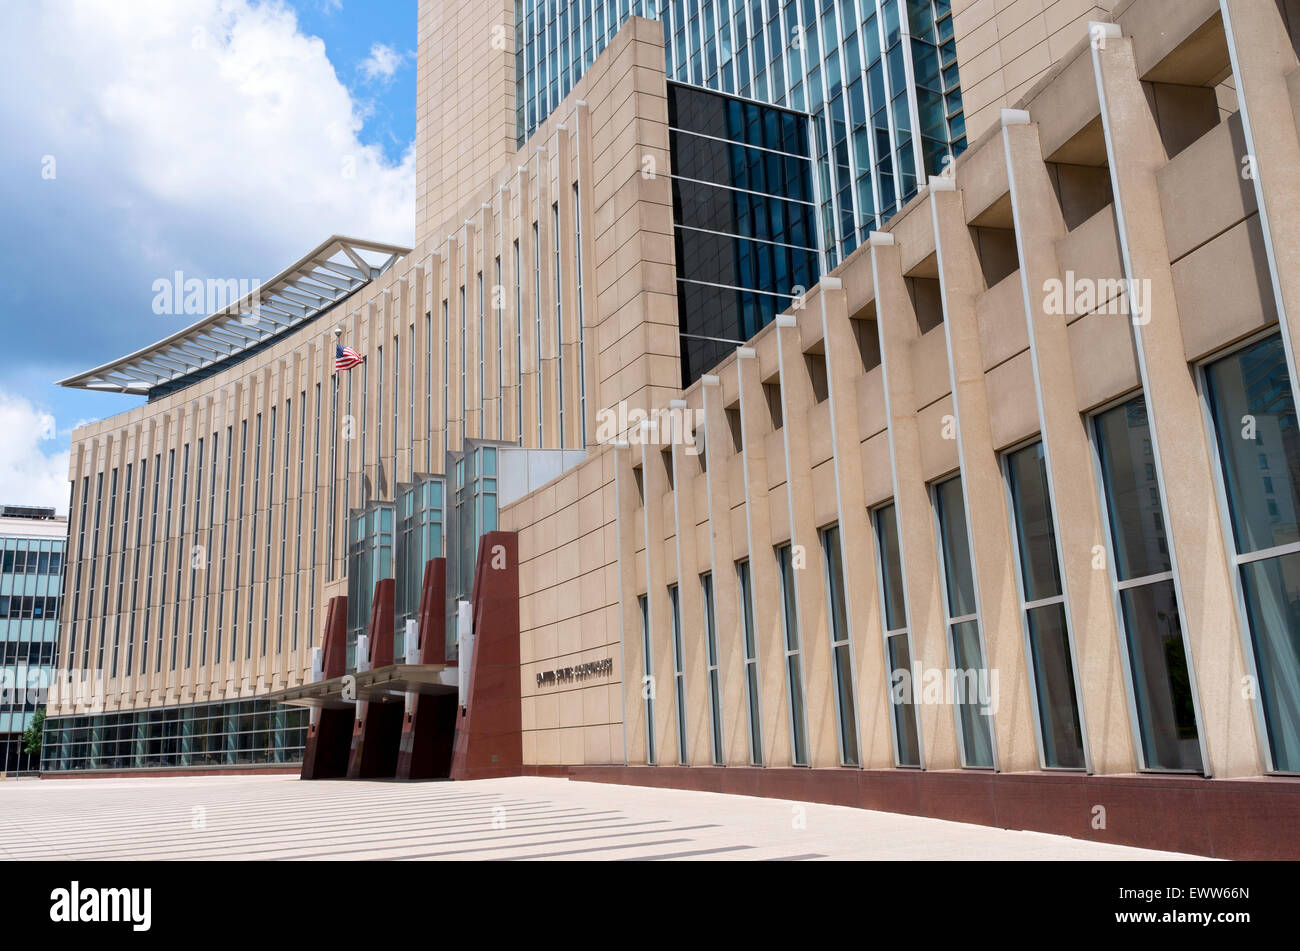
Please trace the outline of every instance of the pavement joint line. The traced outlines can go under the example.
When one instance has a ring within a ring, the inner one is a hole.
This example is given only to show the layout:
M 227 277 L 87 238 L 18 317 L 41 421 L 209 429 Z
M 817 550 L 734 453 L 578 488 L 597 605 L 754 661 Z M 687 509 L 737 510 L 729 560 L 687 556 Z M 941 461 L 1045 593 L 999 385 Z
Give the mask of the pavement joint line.
M 287 831 L 297 829 L 308 829 L 320 825 L 321 817 L 316 817 L 311 821 L 290 825 L 280 824 L 247 826 L 247 834 L 264 834 L 265 830 Z M 409 813 L 400 813 L 400 822 L 417 822 L 426 816 L 434 818 L 455 818 L 461 816 L 481 815 L 482 809 L 477 809 L 473 812 L 429 813 L 413 815 Z M 538 804 L 519 809 L 512 815 L 519 815 L 544 809 L 549 812 L 558 809 L 574 809 L 581 808 L 556 804 Z M 171 829 L 175 822 L 155 822 L 146 826 L 130 826 L 120 831 L 132 830 L 146 835 L 149 828 Z M 63 837 L 83 841 L 87 831 L 71 831 Z M 137 837 L 115 837 L 104 841 L 113 842 L 125 842 Z M 369 822 L 373 824 L 374 816 L 355 817 L 355 822 Z M 177 822 L 186 822 L 191 815 L 177 816 Z M 97 824 L 103 824 L 105 817 L 99 815 Z M 389 819 L 394 813 L 386 813 L 382 816 Z
M 658 846 L 692 842 L 694 840 L 687 838 L 680 838 L 641 843 L 632 843 L 625 845 L 612 845 L 532 855 L 522 855 L 498 857 L 498 861 L 518 861 L 540 859 L 552 859 L 567 856 L 600 852 L 624 850 L 630 848 L 646 848 Z
M 238 838 L 227 836 L 213 842 L 207 847 L 188 849 L 172 849 L 166 854 L 173 855 L 191 852 L 211 851 L 217 848 L 248 848 L 248 846 L 261 846 L 275 844 L 263 842 L 249 843 Z M 620 818 L 612 815 L 620 810 L 606 810 L 611 815 L 561 813 L 557 815 L 544 815 L 539 818 L 562 818 L 577 822 L 583 822 L 592 820 L 601 821 L 610 818 Z M 441 830 L 431 829 L 422 835 L 413 836 L 417 838 L 428 838 L 456 834 L 461 829 L 447 829 Z M 339 834 L 338 845 L 351 844 L 355 837 L 365 834 L 359 830 Z M 394 837 L 390 834 L 394 827 L 387 825 L 384 829 L 385 841 L 399 841 L 410 837 Z M 122 848 L 109 851 L 132 853 L 134 849 Z M 102 850 L 93 854 L 99 857 L 106 854 Z M 263 849 L 263 851 L 283 851 L 284 849 L 272 849 Z M 188 837 L 185 841 L 192 841 L 193 837 Z M 475 823 L 476 827 L 485 823 Z M 319 838 L 313 842 L 323 842 Z M 401 831 L 406 831 L 405 826 Z
M 706 849 L 702 849 L 664 854 L 647 856 L 625 857 L 616 861 L 652 861 L 677 859 L 701 855 L 731 852 L 754 849 L 754 846 L 746 845 L 733 845 Z
M 396 846 L 388 851 L 396 849 L 409 849 L 421 847 L 434 847 L 472 843 L 476 842 L 493 843 L 507 839 L 550 834 L 563 834 L 635 827 L 663 823 L 669 821 L 665 819 L 648 819 L 630 822 L 575 828 L 554 828 L 550 827 L 536 831 L 515 833 L 480 839 L 472 838 L 452 840 L 441 842 L 430 841 L 426 842 L 416 841 L 404 846 Z M 336 856 L 363 853 L 380 853 L 385 851 L 385 846 L 381 844 L 374 844 L 366 848 L 342 849 L 297 856 L 294 858 L 303 859 L 327 858 Z M 386 855 L 394 860 L 409 858 L 404 855 Z M 527 847 L 529 843 L 513 843 L 517 847 Z M 582 841 L 582 839 L 575 839 L 571 841 Z
M 614 833 L 582 839 L 561 839 L 545 842 L 532 843 L 528 846 L 523 847 L 538 847 L 546 845 L 561 845 L 579 842 L 657 833 L 673 833 L 693 831 L 703 828 L 716 828 L 713 824 L 690 826 L 673 829 L 653 830 L 644 830 L 636 832 L 620 833 Z M 420 858 L 434 858 L 448 855 L 467 854 L 486 851 L 494 851 L 500 848 L 517 848 L 521 847 L 518 843 L 514 844 L 427 854 L 428 855 L 393 857 L 405 860 Z M 680 841 L 694 841 L 688 839 Z

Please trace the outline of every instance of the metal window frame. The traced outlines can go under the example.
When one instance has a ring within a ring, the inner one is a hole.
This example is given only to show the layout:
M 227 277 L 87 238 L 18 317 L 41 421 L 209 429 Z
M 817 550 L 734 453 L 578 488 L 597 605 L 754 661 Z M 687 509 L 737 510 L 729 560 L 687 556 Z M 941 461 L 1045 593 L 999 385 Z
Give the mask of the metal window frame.
M 876 559 L 878 596 L 881 609 L 881 643 L 884 654 L 884 668 L 887 673 L 892 672 L 889 643 L 891 637 L 903 634 L 907 639 L 909 659 L 914 659 L 912 634 L 910 620 L 901 628 L 890 630 L 885 612 L 885 570 L 884 551 L 881 541 L 881 516 L 885 509 L 893 507 L 897 523 L 897 500 L 891 499 L 872 508 L 869 513 Z M 893 703 L 891 699 L 891 734 L 895 768 L 925 769 L 924 740 L 918 705 L 913 703 L 913 716 L 917 734 L 919 763 L 915 765 L 901 763 L 900 750 L 901 746 L 897 725 L 892 714 Z M 896 527 L 895 534 L 899 553 L 900 577 L 903 588 L 903 613 L 907 616 L 907 583 L 902 554 L 901 539 Z M 915 694 L 915 683 L 910 688 Z M 909 678 L 913 674 L 909 669 Z
M 1239 554 L 1224 482 L 1223 453 L 1210 404 L 1208 373 L 1209 366 L 1275 336 L 1282 336 L 1284 343 L 1288 332 L 1278 323 L 1264 329 L 1196 361 L 1194 365 L 1194 377 L 1209 447 L 1214 455 L 1214 463 L 1211 467 L 1225 549 L 1227 553 L 1244 663 L 1247 674 L 1257 684 L 1261 682 L 1255 652 L 1255 638 L 1246 607 L 1246 600 L 1241 578 L 1241 566 L 1261 559 Z M 1283 776 L 1300 776 L 1300 772 L 1279 769 L 1273 755 L 1271 738 L 1260 692 L 1256 690 L 1256 695 L 1251 701 L 1260 756 L 1265 774 Z M 1290 381 L 1293 403 L 1300 412 L 1299 382 L 1293 376 Z M 1300 542 L 1291 547 L 1291 551 L 1300 551 Z
M 1114 540 L 1114 527 L 1106 492 L 1105 472 L 1101 462 L 1098 422 L 1101 416 L 1139 398 L 1146 400 L 1145 389 L 1139 388 L 1101 405 L 1087 415 L 1086 424 L 1094 481 L 1100 496 L 1100 511 L 1112 606 L 1117 628 L 1127 707 L 1138 771 L 1156 774 L 1179 774 L 1213 776 L 1194 667 L 1194 656 L 1191 651 L 1182 603 L 1181 587 L 1174 569 L 1121 582 L 1118 577 Z M 1130 656 L 1130 635 L 1124 616 L 1121 592 L 1159 583 L 1172 581 L 1180 616 L 1180 634 L 1187 663 L 1202 766 L 1201 770 L 1168 769 L 1149 765 L 1142 739 L 1141 723 L 1138 715 L 1137 692 Z M 1172 545 L 1172 535 L 1161 498 L 1161 512 L 1166 534 Z M 1147 411 L 1150 426 L 1150 407 L 1148 402 Z
M 1019 605 L 1018 611 L 1035 727 L 1039 768 L 1044 771 L 1085 773 L 1091 775 L 1094 771 L 1091 755 L 1078 657 L 1071 617 L 1067 586 L 1064 574 L 1059 527 L 1057 523 L 1054 488 L 1048 467 L 1046 474 L 1049 508 L 1057 566 L 1059 595 L 1030 602 L 1026 600 L 1023 572 L 1024 568 L 1020 552 L 1021 526 L 1016 514 L 1010 467 L 1011 456 L 1039 444 L 1043 446 L 1044 467 L 1048 465 L 1046 441 L 1041 433 L 1012 445 L 1001 451 L 998 458 L 1011 533 L 1012 565 Z M 1064 613 L 1067 647 L 1070 653 L 1071 675 L 1075 693 L 1075 712 L 1079 719 L 1084 767 L 1049 766 L 1046 761 L 1043 728 L 1043 704 L 1039 696 L 1032 640 L 1028 619 L 1031 609 L 1060 604 Z
M 976 624 L 981 653 L 982 669 L 988 672 L 988 656 L 981 614 L 978 576 L 976 572 L 969 520 L 969 503 L 966 497 L 966 487 L 962 471 L 958 469 L 929 483 L 926 488 L 931 501 L 931 514 L 935 534 L 939 575 L 941 604 L 944 614 L 945 639 L 950 670 L 957 671 L 954 632 L 955 625 L 972 621 Z M 944 553 L 944 538 L 938 493 L 940 487 L 954 479 L 962 479 L 963 517 L 966 523 L 967 556 L 970 560 L 976 609 L 976 613 L 954 617 L 950 612 L 948 588 L 948 567 Z M 952 707 L 959 741 L 958 749 L 963 769 L 1000 772 L 1000 761 L 996 727 L 992 713 L 988 714 L 991 752 L 993 762 L 991 766 L 970 765 L 967 761 L 967 748 L 965 731 L 960 712 L 961 703 L 953 702 Z

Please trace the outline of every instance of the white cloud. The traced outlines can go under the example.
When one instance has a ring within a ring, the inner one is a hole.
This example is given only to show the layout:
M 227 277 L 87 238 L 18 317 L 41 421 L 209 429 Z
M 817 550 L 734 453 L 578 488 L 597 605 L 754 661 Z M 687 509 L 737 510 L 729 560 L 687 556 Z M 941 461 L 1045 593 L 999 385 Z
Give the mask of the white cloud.
M 48 153 L 57 159 L 57 187 L 82 188 L 93 200 L 85 215 L 104 221 L 122 243 L 106 250 L 163 276 L 178 268 L 228 275 L 232 260 L 261 262 L 252 277 L 268 277 L 333 232 L 409 244 L 413 235 L 414 149 L 394 165 L 378 147 L 360 142 L 363 112 L 337 75 L 320 40 L 300 33 L 294 12 L 276 1 L 254 4 L 246 0 L 130 0 L 81 0 L 58 4 L 22 3 L 22 28 L 3 31 L 0 52 L 12 75 L 28 77 L 0 94 L 0 118 L 12 130 L 24 165 Z
M 382 43 L 373 43 L 369 55 L 358 67 L 364 74 L 369 81 L 379 80 L 386 81 L 390 80 L 407 59 L 406 55 L 399 52 L 392 47 Z
M 44 449 L 51 448 L 56 430 L 54 417 L 20 396 L 0 391 L 0 432 L 5 433 L 5 449 L 0 454 L 0 504 L 53 506 L 61 513 L 66 513 L 68 501 L 68 482 L 69 452 L 65 450 L 47 455 Z

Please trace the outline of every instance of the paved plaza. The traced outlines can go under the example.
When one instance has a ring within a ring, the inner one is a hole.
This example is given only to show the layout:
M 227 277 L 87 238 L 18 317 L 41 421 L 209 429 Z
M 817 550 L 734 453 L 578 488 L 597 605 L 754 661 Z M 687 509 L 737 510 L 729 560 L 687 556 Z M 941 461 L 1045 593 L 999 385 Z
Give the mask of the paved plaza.
M 829 859 L 1060 859 L 1113 860 L 1187 857 L 1029 832 L 1014 831 L 841 807 L 707 793 L 524 777 L 462 783 L 304 782 L 289 776 L 195 777 L 0 782 L 0 857 L 11 860 L 498 859 L 656 860 L 673 859 L 804 860 Z

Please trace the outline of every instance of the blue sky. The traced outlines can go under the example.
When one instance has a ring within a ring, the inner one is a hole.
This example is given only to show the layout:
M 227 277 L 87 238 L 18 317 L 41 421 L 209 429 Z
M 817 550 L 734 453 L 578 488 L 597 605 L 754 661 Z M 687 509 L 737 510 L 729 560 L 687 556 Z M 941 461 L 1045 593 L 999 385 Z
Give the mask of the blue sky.
M 150 344 L 199 318 L 153 313 L 153 282 L 181 270 L 186 278 L 268 279 L 333 232 L 409 245 L 413 228 L 417 0 L 72 0 L 10 0 L 0 38 L 0 60 L 11 66 L 0 94 L 0 226 L 0 314 L 6 333 L 0 356 L 0 503 L 66 505 L 67 451 L 71 429 L 80 421 L 103 418 L 139 404 L 139 398 L 61 389 L 52 383 Z

